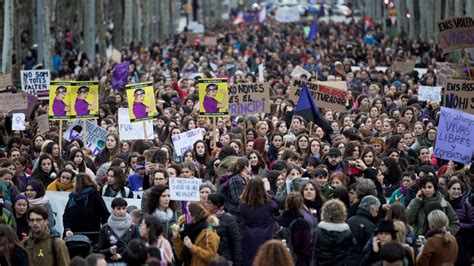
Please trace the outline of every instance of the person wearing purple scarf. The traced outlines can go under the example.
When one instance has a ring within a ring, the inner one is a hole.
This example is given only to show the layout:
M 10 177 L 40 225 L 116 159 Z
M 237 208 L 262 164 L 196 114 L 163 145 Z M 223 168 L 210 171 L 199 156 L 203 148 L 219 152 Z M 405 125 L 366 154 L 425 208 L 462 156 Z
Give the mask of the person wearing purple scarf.
M 399 203 L 403 205 L 404 203 L 405 196 L 409 189 L 415 184 L 416 180 L 416 178 L 414 174 L 409 172 L 404 172 L 402 175 L 402 185 L 397 189 L 393 192 L 389 200 L 389 204 Z

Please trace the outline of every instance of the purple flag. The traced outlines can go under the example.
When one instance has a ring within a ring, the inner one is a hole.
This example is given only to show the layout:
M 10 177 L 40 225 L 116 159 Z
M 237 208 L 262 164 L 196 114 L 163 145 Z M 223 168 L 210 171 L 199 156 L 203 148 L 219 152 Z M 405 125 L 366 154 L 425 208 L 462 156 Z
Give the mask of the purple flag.
M 115 65 L 115 66 L 112 72 L 112 86 L 114 90 L 116 90 L 120 88 L 124 88 L 127 85 L 129 70 L 128 70 L 130 62 L 126 61 Z

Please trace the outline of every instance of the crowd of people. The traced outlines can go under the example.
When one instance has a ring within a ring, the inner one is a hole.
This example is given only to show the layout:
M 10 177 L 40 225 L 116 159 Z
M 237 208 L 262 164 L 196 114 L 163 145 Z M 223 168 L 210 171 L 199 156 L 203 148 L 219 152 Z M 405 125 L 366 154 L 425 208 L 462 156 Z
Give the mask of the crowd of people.
M 49 103 L 43 102 L 30 114 L 26 131 L 11 131 L 11 116 L 3 115 L 0 133 L 0 188 L 1 194 L 0 265 L 102 265 L 121 262 L 130 265 L 340 265 L 454 265 L 470 265 L 474 246 L 474 195 L 472 191 L 474 167 L 434 157 L 433 152 L 440 109 L 439 102 L 417 100 L 417 90 L 420 85 L 435 86 L 437 77 L 433 63 L 448 60 L 435 43 L 385 35 L 378 26 L 365 28 L 363 23 L 319 23 L 317 38 L 307 40 L 301 23 L 281 24 L 268 17 L 264 24 L 253 22 L 234 25 L 230 20 L 206 29 L 217 35 L 217 46 L 205 46 L 198 42 L 189 44 L 184 33 L 148 45 L 136 42 L 121 50 L 122 60 L 130 62 L 128 83 L 153 81 L 159 116 L 154 121 L 154 139 L 126 141 L 120 139 L 117 120 L 118 107 L 128 107 L 124 88 L 112 89 L 112 71 L 115 63 L 101 59 L 94 60 L 77 51 L 72 43 L 56 53 L 55 68 L 51 70 L 52 80 L 100 80 L 100 116 L 96 124 L 108 131 L 105 146 L 96 157 L 80 139 L 63 141 L 57 122 L 51 124 L 50 131 L 40 132 L 35 121 L 37 116 L 47 113 Z M 260 64 L 264 66 L 264 78 L 271 86 L 271 113 L 217 118 L 214 127 L 211 119 L 199 117 L 198 77 L 227 78 L 229 85 L 239 83 L 256 83 Z M 299 65 L 311 74 L 300 78 L 310 81 L 346 81 L 349 95 L 346 113 L 319 108 L 322 124 L 294 115 L 296 103 L 288 99 L 288 86 L 294 78 L 290 73 Z M 201 179 L 200 202 L 174 201 L 170 199 L 170 177 Z M 202 127 L 205 136 L 181 156 L 176 156 L 171 136 Z M 58 217 L 45 191 L 69 192 L 69 198 L 62 217 Z M 70 243 L 79 241 L 84 234 L 93 246 L 87 259 L 73 256 Z M 416 60 L 416 67 L 428 69 L 422 76 L 416 71 L 401 73 L 394 70 L 393 62 Z M 131 198 L 140 193 L 141 206 L 128 206 L 127 198 Z M 64 233 L 55 229 L 56 220 L 63 220 Z M 26 70 L 34 64 L 26 64 L 36 53 L 31 50 L 24 64 Z M 113 197 L 110 213 L 103 197 Z M 385 71 L 375 70 L 379 66 L 387 67 Z

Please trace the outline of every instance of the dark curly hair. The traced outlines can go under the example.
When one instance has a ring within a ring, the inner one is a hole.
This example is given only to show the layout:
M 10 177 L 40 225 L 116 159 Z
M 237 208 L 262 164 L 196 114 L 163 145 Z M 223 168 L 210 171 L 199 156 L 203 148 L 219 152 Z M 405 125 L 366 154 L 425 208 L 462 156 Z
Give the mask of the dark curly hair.
M 160 185 L 153 187 L 148 197 L 146 204 L 146 208 L 145 212 L 149 214 L 153 214 L 156 209 L 158 208 L 161 195 L 167 190 L 169 190 L 169 187 L 161 184 Z M 175 203 L 171 202 L 169 207 L 174 211 L 173 204 Z

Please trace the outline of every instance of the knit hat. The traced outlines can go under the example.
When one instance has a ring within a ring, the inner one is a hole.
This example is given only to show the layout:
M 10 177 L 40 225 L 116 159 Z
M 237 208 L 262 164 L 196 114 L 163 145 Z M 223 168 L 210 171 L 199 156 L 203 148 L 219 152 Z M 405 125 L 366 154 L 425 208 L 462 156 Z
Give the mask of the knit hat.
M 28 200 L 26 196 L 22 194 L 18 194 L 15 198 L 13 204 L 14 204 L 19 200 L 25 200 L 27 203 L 28 205 Z

